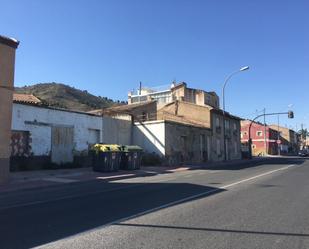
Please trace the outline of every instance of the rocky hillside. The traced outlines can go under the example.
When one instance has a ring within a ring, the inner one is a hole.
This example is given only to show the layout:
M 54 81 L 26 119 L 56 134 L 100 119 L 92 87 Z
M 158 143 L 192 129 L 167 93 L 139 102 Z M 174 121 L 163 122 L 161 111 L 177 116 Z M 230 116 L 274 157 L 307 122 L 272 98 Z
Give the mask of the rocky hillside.
M 123 104 L 126 102 L 114 101 L 106 97 L 96 96 L 89 93 L 85 90 L 80 90 L 70 86 L 58 83 L 40 83 L 35 85 L 20 87 L 16 87 L 14 92 L 18 93 L 33 94 L 46 104 L 53 106 L 72 110 L 87 111 L 108 107 L 115 105 Z

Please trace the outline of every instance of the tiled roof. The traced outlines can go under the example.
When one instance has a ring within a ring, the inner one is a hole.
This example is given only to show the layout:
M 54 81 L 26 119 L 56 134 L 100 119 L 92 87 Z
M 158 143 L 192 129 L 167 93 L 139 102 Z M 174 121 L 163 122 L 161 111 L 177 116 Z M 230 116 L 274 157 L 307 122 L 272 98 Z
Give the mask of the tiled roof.
M 29 94 L 20 94 L 14 93 L 13 96 L 13 101 L 16 102 L 26 103 L 37 104 L 41 103 L 41 100 L 34 96 L 35 95 Z
M 123 113 L 132 111 L 137 108 L 145 106 L 151 104 L 155 103 L 157 101 L 151 100 L 153 101 L 149 101 L 138 103 L 130 104 L 126 105 L 122 105 L 108 108 L 104 109 L 104 113 Z
M 225 111 L 225 113 L 222 109 L 214 108 L 210 110 L 212 111 L 210 112 L 213 112 L 221 115 L 225 115 L 227 117 L 238 120 L 242 120 L 244 119 L 237 116 L 230 114 L 230 113 Z
M 94 109 L 96 110 L 87 111 L 87 113 L 91 114 L 102 115 L 103 109 Z

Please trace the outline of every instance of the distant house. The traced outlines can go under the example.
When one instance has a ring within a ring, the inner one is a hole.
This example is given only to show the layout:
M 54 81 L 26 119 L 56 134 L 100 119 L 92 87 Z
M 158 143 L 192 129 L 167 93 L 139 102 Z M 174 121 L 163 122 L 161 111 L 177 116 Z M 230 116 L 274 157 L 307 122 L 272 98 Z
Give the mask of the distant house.
M 218 95 L 214 92 L 208 92 L 203 90 L 188 88 L 186 82 L 182 82 L 177 84 L 172 82 L 171 86 L 163 88 L 142 88 L 135 93 L 133 91 L 129 92 L 128 97 L 128 104 L 132 104 L 144 102 L 154 100 L 156 101 L 159 107 L 161 107 L 166 104 L 170 103 L 176 100 L 183 101 L 191 103 L 198 105 L 203 105 L 201 106 L 207 105 L 215 108 L 219 108 L 219 99 Z
M 286 127 L 284 127 L 273 124 L 274 125 L 269 125 L 269 127 L 280 132 L 280 149 L 282 153 L 297 153 L 299 148 L 299 138 L 297 133 L 293 130 Z
M 294 130 L 276 125 L 268 125 L 264 126 L 263 124 L 257 122 L 253 122 L 251 128 L 252 150 L 253 155 L 268 155 L 286 154 L 290 153 L 294 154 L 298 152 L 299 146 L 299 136 Z M 241 141 L 243 145 L 247 145 L 249 137 L 249 127 L 252 120 L 243 120 L 241 123 Z
M 252 153 L 254 156 L 263 155 L 274 155 L 278 154 L 278 146 L 277 142 L 278 138 L 278 132 L 274 129 L 268 126 L 264 127 L 264 125 L 260 123 L 256 122 L 253 122 L 252 125 L 251 129 L 252 149 Z M 251 121 L 252 120 L 242 120 L 241 123 L 241 143 L 242 143 L 244 147 L 248 146 L 249 134 L 249 128 Z

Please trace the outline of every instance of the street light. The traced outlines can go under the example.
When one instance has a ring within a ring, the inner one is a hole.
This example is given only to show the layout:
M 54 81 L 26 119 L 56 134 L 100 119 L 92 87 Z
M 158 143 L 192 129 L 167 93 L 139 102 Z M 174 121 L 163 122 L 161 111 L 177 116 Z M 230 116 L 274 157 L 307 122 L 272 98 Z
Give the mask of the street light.
M 233 72 L 225 79 L 224 84 L 222 89 L 222 93 L 223 111 L 223 129 L 224 147 L 224 158 L 225 162 L 227 160 L 226 151 L 226 146 L 225 129 L 225 88 L 227 83 L 230 79 L 231 77 L 240 72 L 245 71 L 249 69 L 249 66 L 245 66 L 243 67 L 242 67 L 238 70 Z
M 249 66 L 245 66 L 239 69 L 241 70 L 238 71 L 244 71 L 249 69 Z

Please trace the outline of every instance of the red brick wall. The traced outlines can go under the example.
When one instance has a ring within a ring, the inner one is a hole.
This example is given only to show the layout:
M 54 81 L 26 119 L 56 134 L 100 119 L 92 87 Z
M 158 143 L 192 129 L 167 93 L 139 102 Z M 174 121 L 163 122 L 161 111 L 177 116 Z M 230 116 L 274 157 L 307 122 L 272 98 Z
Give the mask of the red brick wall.
M 264 140 L 264 126 L 261 124 L 257 123 L 253 123 L 251 127 L 252 150 L 253 155 L 257 155 L 265 153 Z M 266 142 L 267 154 L 277 154 L 278 146 L 276 142 L 278 137 L 278 132 L 266 126 Z M 241 141 L 244 145 L 249 139 L 249 128 L 250 122 L 246 121 L 242 121 L 241 124 L 241 135 L 242 133 Z M 258 136 L 258 132 L 261 132 L 260 136 Z

